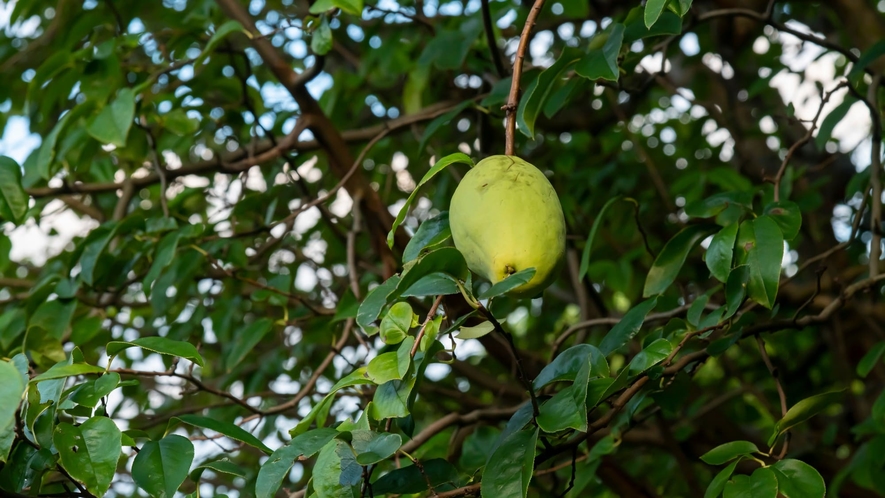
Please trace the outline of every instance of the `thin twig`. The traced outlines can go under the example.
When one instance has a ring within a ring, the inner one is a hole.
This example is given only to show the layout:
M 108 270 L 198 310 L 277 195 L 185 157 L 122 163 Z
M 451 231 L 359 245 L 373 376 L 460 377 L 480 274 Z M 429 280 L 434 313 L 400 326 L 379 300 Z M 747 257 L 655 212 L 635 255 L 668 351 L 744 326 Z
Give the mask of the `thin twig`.
M 881 153 L 882 128 L 878 102 L 878 92 L 881 76 L 875 75 L 869 87 L 867 98 L 868 104 L 871 110 L 872 129 L 871 146 L 870 182 L 872 193 L 870 228 L 872 234 L 869 265 L 869 276 L 874 277 L 878 274 L 881 255 L 882 227 L 882 193 L 881 172 L 882 166 Z
M 773 364 L 765 348 L 765 343 L 763 338 L 759 334 L 755 338 L 762 358 L 772 377 L 775 382 L 780 402 L 781 410 L 781 417 L 785 416 L 788 410 L 785 392 L 781 382 L 778 369 Z M 789 441 L 789 439 L 785 439 L 781 454 L 786 454 Z
M 534 4 L 527 17 L 519 42 L 513 65 L 512 80 L 507 102 L 503 107 L 506 117 L 505 140 L 505 154 L 511 156 L 515 154 L 516 111 L 518 107 L 520 81 L 525 54 L 528 46 L 529 35 L 544 4 L 545 0 L 535 0 Z
M 494 63 L 497 72 L 500 78 L 504 79 L 507 75 L 507 72 L 502 60 L 501 54 L 498 48 L 493 28 L 489 3 L 489 0 L 481 0 L 481 4 L 482 14 L 487 43 L 489 47 L 490 55 Z

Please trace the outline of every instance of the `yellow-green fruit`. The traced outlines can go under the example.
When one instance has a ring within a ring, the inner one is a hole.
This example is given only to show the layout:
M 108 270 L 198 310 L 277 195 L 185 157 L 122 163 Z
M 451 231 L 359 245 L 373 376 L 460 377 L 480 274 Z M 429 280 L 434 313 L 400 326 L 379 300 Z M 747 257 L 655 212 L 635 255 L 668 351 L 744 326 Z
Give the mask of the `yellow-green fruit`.
M 454 244 L 463 255 L 471 270 L 495 283 L 516 272 L 533 267 L 537 271 L 529 282 L 508 292 L 515 297 L 534 297 L 554 281 L 562 264 L 565 247 L 565 222 L 560 202 L 554 189 L 543 173 L 528 162 L 513 156 L 496 155 L 482 160 L 466 174 L 456 189 L 451 201 L 449 219 Z

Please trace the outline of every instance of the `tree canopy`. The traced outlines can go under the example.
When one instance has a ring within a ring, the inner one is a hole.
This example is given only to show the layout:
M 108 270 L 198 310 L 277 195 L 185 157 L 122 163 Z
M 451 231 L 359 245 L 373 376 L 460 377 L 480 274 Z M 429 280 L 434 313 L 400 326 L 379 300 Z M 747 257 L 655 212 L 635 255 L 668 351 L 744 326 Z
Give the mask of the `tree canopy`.
M 857 497 L 885 495 L 885 266 L 882 261 L 882 92 L 885 69 L 885 1 L 513 0 L 249 0 L 19 0 L 6 4 L 0 44 L 0 128 L 27 130 L 35 143 L 3 141 L 0 173 L 0 494 L 16 496 L 496 497 Z M 451 238 L 447 209 L 456 185 L 475 163 L 511 151 L 542 170 L 558 193 L 567 227 L 565 262 L 554 283 L 535 299 L 507 294 L 530 274 L 519 272 L 493 286 L 470 270 Z

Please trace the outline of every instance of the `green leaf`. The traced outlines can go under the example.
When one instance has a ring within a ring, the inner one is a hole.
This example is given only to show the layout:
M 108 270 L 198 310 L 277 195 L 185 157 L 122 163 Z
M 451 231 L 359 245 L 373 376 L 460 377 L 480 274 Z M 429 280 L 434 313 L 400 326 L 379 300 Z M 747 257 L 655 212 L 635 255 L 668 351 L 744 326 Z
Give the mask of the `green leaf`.
M 677 2 L 679 10 L 679 14 L 684 17 L 688 13 L 690 9 L 692 4 L 692 0 L 678 0 Z
M 483 474 L 481 486 L 481 497 L 486 498 L 523 498 L 527 496 L 528 486 L 533 473 L 535 451 L 538 435 L 538 428 L 531 428 L 515 432 L 506 438 L 491 456 Z
M 608 200 L 599 211 L 595 218 L 592 226 L 584 246 L 579 271 L 579 280 L 583 280 L 587 273 L 589 266 L 592 247 L 594 241 L 598 230 L 601 225 L 604 215 L 610 206 L 623 197 L 617 196 Z
M 691 217 L 702 218 L 710 218 L 718 215 L 731 206 L 737 206 L 746 210 L 752 210 L 752 193 L 741 191 L 729 191 L 715 194 L 702 200 L 696 201 L 689 203 L 685 206 L 685 214 Z
M 711 230 L 709 225 L 689 225 L 667 242 L 656 258 L 647 276 L 643 292 L 643 297 L 649 297 L 663 293 L 674 282 L 690 251 L 704 238 L 708 235 Z
M 395 275 L 370 291 L 360 305 L 357 312 L 357 323 L 362 329 L 367 331 L 371 328 L 371 324 L 377 319 L 381 311 L 387 303 L 389 297 L 396 289 L 400 280 L 399 275 Z M 375 332 L 368 334 L 372 336 Z
M 530 281 L 537 271 L 532 267 L 521 270 L 506 277 L 493 285 L 484 292 L 480 294 L 479 299 L 490 299 L 506 293 L 513 289 L 518 287 Z
M 603 79 L 611 81 L 617 81 L 619 77 L 618 57 L 624 37 L 624 24 L 614 23 L 609 31 L 607 40 L 601 49 L 592 49 L 575 65 L 575 70 L 577 74 L 591 80 Z
M 741 456 L 749 456 L 753 453 L 759 452 L 757 446 L 751 442 L 747 441 L 733 441 L 716 447 L 701 456 L 700 459 L 706 463 L 712 465 L 721 465 L 725 463 Z
M 109 242 L 114 236 L 119 225 L 116 221 L 104 225 L 98 229 L 92 231 L 84 243 L 85 245 L 80 257 L 80 265 L 81 269 L 80 276 L 83 282 L 91 286 L 94 284 L 94 273 L 98 259 L 105 249 Z
M 768 445 L 773 445 L 779 435 L 793 427 L 811 418 L 824 410 L 831 405 L 841 400 L 845 390 L 840 390 L 821 394 L 809 397 L 797 403 L 790 408 L 781 420 L 775 424 L 774 432 L 769 441 Z
M 725 484 L 723 498 L 776 498 L 778 493 L 778 482 L 771 468 L 757 468 L 751 476 L 741 475 L 734 476 L 732 480 Z
M 324 13 L 333 9 L 334 8 L 338 8 L 347 13 L 354 15 L 360 15 L 363 9 L 363 0 L 318 0 L 310 7 L 309 12 L 316 15 Z
M 755 219 L 742 222 L 738 231 L 736 257 L 737 264 L 747 264 L 749 272 L 749 278 L 747 286 L 748 296 L 758 303 L 769 309 L 773 307 L 778 288 L 784 248 L 784 242 L 782 233 L 776 222 L 770 217 L 764 215 Z
M 553 433 L 568 429 L 572 429 L 582 432 L 587 431 L 587 413 L 586 402 L 591 368 L 591 364 L 587 356 L 575 376 L 574 383 L 557 393 L 550 399 L 544 402 L 540 407 L 537 422 L 539 427 L 546 432 Z
M 15 224 L 19 224 L 24 221 L 26 215 L 29 207 L 29 197 L 22 187 L 22 169 L 15 160 L 6 156 L 0 156 L 0 217 Z
M 190 440 L 180 435 L 170 434 L 157 441 L 150 441 L 144 444 L 136 455 L 132 465 L 132 478 L 139 487 L 148 492 L 150 496 L 160 498 L 172 498 L 187 476 L 194 457 L 194 447 Z
M 61 340 L 69 326 L 72 317 L 76 309 L 77 301 L 72 299 L 55 299 L 40 304 L 31 317 L 28 323 L 29 328 L 37 327 L 44 330 L 55 339 Z
M 407 379 L 401 380 L 393 380 L 378 386 L 373 397 L 371 415 L 376 420 L 381 420 L 389 418 L 401 418 L 409 415 L 409 407 L 408 403 L 412 389 L 416 382 L 415 374 L 411 374 Z
M 883 356 L 885 353 L 885 341 L 881 341 L 872 347 L 863 357 L 857 365 L 857 372 L 858 376 L 865 378 Z
M 113 372 L 104 374 L 96 380 L 81 384 L 80 388 L 72 393 L 71 400 L 78 404 L 92 408 L 96 406 L 102 397 L 106 396 L 120 385 L 120 374 Z
M 666 359 L 672 351 L 673 347 L 667 339 L 660 338 L 656 340 L 647 346 L 632 359 L 628 367 L 628 375 L 632 377 L 646 371 Z
M 741 460 L 736 458 L 732 463 L 720 471 L 714 478 L 706 490 L 703 498 L 716 498 L 720 496 L 724 489 L 729 479 L 732 475 L 736 467 Z
M 749 279 L 749 268 L 744 264 L 733 269 L 729 274 L 725 289 L 726 295 L 726 312 L 722 319 L 728 319 L 736 313 L 746 298 L 747 290 L 747 286 Z
M 793 459 L 785 459 L 775 463 L 771 467 L 774 472 L 778 482 L 778 492 L 786 498 L 823 498 L 826 494 L 826 485 L 824 479 L 816 469 L 801 461 Z
M 858 60 L 853 64 L 852 69 L 848 74 L 848 78 L 851 83 L 856 86 L 860 83 L 866 67 L 885 53 L 885 40 L 879 40 L 862 53 Z
M 397 284 L 396 290 L 392 293 L 388 299 L 398 297 L 418 281 L 431 273 L 444 273 L 459 281 L 466 281 L 469 271 L 466 262 L 460 252 L 455 247 L 442 247 L 426 254 L 417 259 L 414 264 L 404 271 L 402 277 Z
M 193 426 L 214 431 L 220 433 L 229 438 L 249 445 L 255 447 L 268 454 L 272 453 L 270 449 L 261 441 L 251 434 L 240 427 L 236 425 L 209 417 L 190 414 L 186 414 L 171 418 L 167 427 L 167 432 L 180 421 Z
M 555 62 L 539 74 L 535 83 L 528 88 L 525 95 L 520 99 L 517 111 L 517 124 L 521 132 L 529 138 L 534 140 L 534 123 L 541 112 L 556 83 L 573 63 L 578 61 L 581 57 L 580 51 L 570 48 L 566 48 Z
M 427 249 L 433 249 L 451 239 L 451 233 L 449 222 L 448 212 L 444 211 L 437 216 L 423 222 L 418 228 L 415 234 L 409 241 L 403 253 L 403 264 L 416 259 Z
M 110 356 L 114 356 L 123 350 L 132 347 L 137 347 L 160 354 L 179 357 L 190 360 L 200 366 L 204 366 L 204 361 L 202 357 L 194 346 L 188 342 L 175 340 L 164 337 L 157 337 L 144 337 L 131 341 L 112 341 L 107 344 L 106 352 Z
M 68 364 L 58 363 L 45 372 L 31 379 L 30 383 L 36 383 L 47 380 L 65 378 L 72 376 L 100 373 L 104 373 L 106 369 L 83 363 Z
M 606 357 L 613 352 L 625 344 L 636 335 L 640 329 L 648 313 L 652 311 L 657 303 L 657 297 L 643 301 L 643 302 L 635 306 L 624 315 L 618 323 L 609 332 L 603 339 L 599 345 L 599 349 Z
M 594 376 L 605 377 L 609 375 L 609 369 L 604 355 L 597 347 L 587 344 L 578 344 L 562 352 L 551 362 L 543 368 L 533 381 L 534 390 L 539 390 L 553 382 L 562 381 L 574 381 L 575 377 L 584 364 L 589 362 L 591 366 L 590 375 Z
M 467 164 L 472 168 L 474 164 L 470 157 L 462 153 L 455 153 L 444 157 L 437 161 L 418 183 L 407 199 L 397 216 L 388 235 L 387 240 L 388 246 L 392 248 L 394 241 L 394 235 L 398 227 L 401 225 L 409 211 L 411 205 L 421 186 L 423 185 L 450 164 L 459 163 Z
M 408 336 L 402 343 L 396 352 L 389 352 L 378 355 L 370 361 L 367 367 L 367 372 L 371 381 L 377 384 L 382 384 L 391 380 L 400 380 L 404 378 L 408 371 L 411 361 L 410 350 L 415 341 L 414 337 Z
M 369 430 L 353 430 L 351 444 L 356 453 L 356 461 L 361 465 L 370 465 L 378 463 L 390 457 L 399 449 L 402 444 L 402 440 L 400 435 L 391 433 L 380 433 Z
M 330 441 L 339 434 L 337 430 L 329 428 L 321 428 L 306 432 L 295 437 L 287 444 L 274 451 L 260 468 L 256 480 L 256 498 L 269 498 L 273 497 L 290 471 L 296 460 L 302 456 L 309 458 L 317 452 Z
M 411 306 L 405 302 L 398 302 L 392 306 L 381 322 L 380 331 L 382 340 L 387 344 L 397 344 L 404 340 L 408 335 L 410 329 L 416 325 L 417 317 L 413 312 Z
M 778 202 L 773 202 L 767 205 L 764 210 L 764 214 L 769 216 L 775 221 L 782 232 L 784 239 L 788 241 L 793 239 L 798 235 L 802 222 L 801 213 L 798 205 L 790 201 L 782 201 Z
M 113 102 L 102 109 L 100 113 L 91 120 L 86 129 L 91 136 L 103 144 L 111 144 L 121 148 L 126 146 L 128 133 L 133 123 L 135 112 L 135 92 L 130 88 L 122 88 Z
M 668 10 L 664 10 L 651 28 L 646 27 L 644 11 L 641 7 L 636 7 L 629 12 L 624 22 L 625 26 L 624 35 L 624 43 L 629 44 L 637 40 L 651 37 L 667 35 L 679 35 L 682 31 L 682 20 L 680 16 Z
M 89 100 L 86 103 L 76 106 L 61 117 L 48 135 L 42 141 L 36 161 L 36 168 L 42 178 L 46 180 L 50 179 L 55 173 L 52 167 L 55 159 L 57 143 L 60 136 L 71 123 L 75 122 L 82 116 L 92 110 L 92 106 Z
M 459 294 L 460 290 L 457 284 L 452 277 L 444 273 L 438 272 L 434 272 L 424 276 L 399 295 L 399 297 L 418 297 Z
M 731 271 L 734 253 L 734 248 L 738 230 L 738 224 L 734 223 L 720 230 L 712 239 L 705 255 L 705 262 L 712 275 L 721 282 L 726 282 Z
M 494 329 L 494 325 L 490 321 L 486 321 L 474 326 L 461 326 L 456 337 L 460 339 L 477 339 L 491 333 Z
M 326 15 L 321 15 L 319 26 L 312 32 L 311 39 L 311 50 L 318 55 L 325 55 L 332 49 L 333 43 L 333 34 Z M 321 0 L 318 3 L 325 0 Z
M 57 425 L 53 434 L 53 443 L 58 451 L 61 466 L 76 480 L 85 486 L 88 491 L 96 496 L 104 496 L 107 492 L 114 476 L 122 448 L 121 432 L 113 421 L 107 417 L 95 416 L 76 426 L 63 422 Z
M 247 32 L 238 21 L 229 20 L 223 24 L 216 27 L 215 31 L 200 54 L 194 62 L 192 66 L 196 67 L 200 66 L 204 59 L 213 51 L 215 47 L 231 34 L 237 32 Z
M 235 334 L 233 342 L 229 346 L 228 353 L 225 357 L 225 368 L 230 371 L 244 360 L 270 331 L 273 327 L 273 321 L 269 318 L 262 318 L 251 323 Z
M 3 435 L 12 435 L 15 422 L 15 415 L 22 400 L 22 396 L 26 387 L 26 383 L 17 368 L 11 362 L 0 360 L 0 440 L 4 437 L 9 437 Z M 6 461 L 6 457 L 9 447 L 6 447 L 4 452 L 0 452 L 0 461 Z
M 446 460 L 438 458 L 421 462 L 422 469 L 412 465 L 393 470 L 372 483 L 372 489 L 376 496 L 383 496 L 394 493 L 400 495 L 421 493 L 428 490 L 428 480 L 438 493 L 446 490 L 445 486 L 452 490 L 454 485 L 460 485 L 460 478 L 457 469 Z
M 668 0 L 647 0 L 644 9 L 644 22 L 646 27 L 650 29 L 657 21 L 661 15 Z
M 162 271 L 172 263 L 182 235 L 182 231 L 175 231 L 165 235 L 159 242 L 156 249 L 154 260 L 148 272 L 144 277 L 142 285 L 146 295 L 150 297 L 151 287 L 152 283 L 157 279 Z
M 858 101 L 849 93 L 847 93 L 840 104 L 831 110 L 822 121 L 818 129 L 815 139 L 816 147 L 820 150 L 825 150 L 826 143 L 831 139 L 833 130 L 846 116 L 851 107 Z
M 357 498 L 360 492 L 352 486 L 341 483 L 343 466 L 341 455 L 349 453 L 353 459 L 352 451 L 345 442 L 336 439 L 331 441 L 321 449 L 313 473 L 313 487 L 319 498 Z
M 216 473 L 225 474 L 236 477 L 246 478 L 247 474 L 242 468 L 226 459 L 205 462 L 194 468 L 189 475 L 192 481 L 199 482 L 202 475 L 205 470 L 210 470 Z

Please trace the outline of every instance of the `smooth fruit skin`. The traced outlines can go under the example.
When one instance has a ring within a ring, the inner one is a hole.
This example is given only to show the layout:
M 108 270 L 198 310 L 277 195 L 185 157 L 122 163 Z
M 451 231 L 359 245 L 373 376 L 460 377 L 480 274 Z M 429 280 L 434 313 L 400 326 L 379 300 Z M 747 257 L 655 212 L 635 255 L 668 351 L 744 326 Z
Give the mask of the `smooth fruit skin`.
M 555 280 L 563 262 L 565 249 L 565 222 L 558 196 L 546 176 L 532 164 L 514 156 L 496 155 L 482 160 L 462 178 L 451 200 L 449 219 L 454 244 L 464 257 L 470 269 L 495 284 L 516 271 L 533 267 L 537 270 L 531 281 L 507 293 L 515 297 L 535 297 Z

